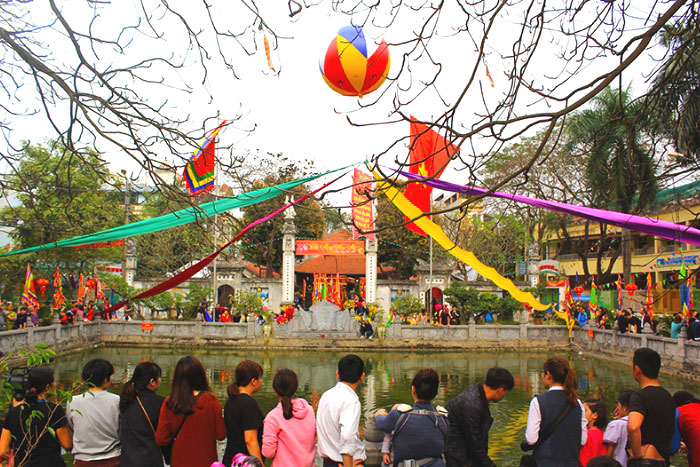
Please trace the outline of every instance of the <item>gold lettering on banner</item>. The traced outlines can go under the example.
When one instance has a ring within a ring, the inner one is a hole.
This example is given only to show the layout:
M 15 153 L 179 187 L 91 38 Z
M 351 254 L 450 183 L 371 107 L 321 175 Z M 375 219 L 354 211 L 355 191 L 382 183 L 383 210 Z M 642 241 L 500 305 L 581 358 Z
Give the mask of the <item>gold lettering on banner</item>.
M 354 169 L 353 180 L 353 185 L 351 198 L 353 226 L 353 238 L 356 239 L 362 236 L 372 241 L 376 241 L 376 234 L 372 233 L 370 234 L 362 233 L 374 230 L 373 207 L 372 208 L 373 201 L 368 193 L 371 192 L 373 185 L 372 183 L 373 179 L 370 175 L 365 173 L 358 169 Z
M 307 256 L 351 256 L 356 255 L 360 256 L 365 254 L 363 241 L 350 240 L 346 241 L 333 241 L 297 240 L 296 245 L 296 254 Z

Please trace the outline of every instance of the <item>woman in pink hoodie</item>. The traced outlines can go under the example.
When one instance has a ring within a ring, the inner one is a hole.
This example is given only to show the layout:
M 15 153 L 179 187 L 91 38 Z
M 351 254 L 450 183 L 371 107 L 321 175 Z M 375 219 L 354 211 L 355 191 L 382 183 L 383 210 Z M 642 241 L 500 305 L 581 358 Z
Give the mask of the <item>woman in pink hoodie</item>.
M 316 424 L 313 408 L 302 398 L 293 398 L 298 386 L 298 379 L 295 372 L 287 368 L 276 371 L 273 381 L 273 390 L 280 400 L 279 404 L 269 412 L 264 421 L 262 449 L 263 457 L 272 458 L 271 467 L 314 467 Z

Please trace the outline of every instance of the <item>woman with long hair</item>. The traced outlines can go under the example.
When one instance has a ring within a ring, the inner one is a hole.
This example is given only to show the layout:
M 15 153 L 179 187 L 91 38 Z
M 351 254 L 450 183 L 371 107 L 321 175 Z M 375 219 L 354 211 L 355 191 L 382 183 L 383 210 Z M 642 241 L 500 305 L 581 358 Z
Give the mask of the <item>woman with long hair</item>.
M 73 446 L 72 440 L 64 410 L 61 406 L 47 400 L 47 396 L 55 391 L 56 383 L 53 369 L 49 367 L 37 367 L 30 370 L 27 378 L 25 398 L 23 402 L 10 410 L 7 415 L 0 439 L 0 461 L 9 457 L 12 449 L 14 457 L 14 465 L 20 465 L 24 467 L 65 467 L 65 463 L 61 455 L 61 447 L 70 450 Z
M 241 453 L 258 458 L 264 465 L 264 460 L 261 452 L 263 425 L 263 415 L 256 401 L 252 396 L 262 387 L 262 380 L 263 370 L 259 363 L 249 360 L 243 360 L 236 366 L 234 381 L 228 387 L 228 393 L 229 397 L 224 408 L 224 418 L 228 434 L 227 443 L 222 463 L 227 466 L 231 464 L 233 457 L 237 454 Z
M 277 371 L 273 380 L 273 389 L 280 401 L 278 405 L 267 414 L 264 423 L 262 452 L 265 457 L 272 458 L 272 467 L 283 467 L 287 466 L 310 467 L 314 466 L 316 428 L 314 410 L 304 398 L 294 398 L 298 385 L 298 379 L 296 373 L 290 369 L 285 368 Z
M 533 455 L 538 467 L 578 467 L 578 463 L 581 446 L 587 443 L 587 422 L 583 406 L 576 396 L 576 373 L 563 358 L 554 357 L 547 360 L 543 367 L 542 380 L 547 391 L 532 399 L 529 410 L 525 437 L 526 445 L 534 449 Z
M 172 444 L 171 467 L 208 467 L 218 460 L 216 441 L 226 438 L 226 427 L 224 426 L 220 403 L 216 395 L 211 392 L 204 367 L 196 357 L 186 356 L 179 360 L 174 370 L 170 394 L 161 407 L 159 422 L 156 432 L 156 443 L 161 446 L 167 446 Z
M 164 463 L 160 447 L 156 444 L 155 432 L 159 420 L 160 410 L 165 398 L 156 394 L 161 384 L 162 369 L 154 362 L 141 362 L 136 367 L 130 380 L 125 383 L 120 396 L 119 409 L 121 418 L 120 425 L 120 436 L 122 448 L 121 461 L 123 465 L 135 467 L 162 467 Z

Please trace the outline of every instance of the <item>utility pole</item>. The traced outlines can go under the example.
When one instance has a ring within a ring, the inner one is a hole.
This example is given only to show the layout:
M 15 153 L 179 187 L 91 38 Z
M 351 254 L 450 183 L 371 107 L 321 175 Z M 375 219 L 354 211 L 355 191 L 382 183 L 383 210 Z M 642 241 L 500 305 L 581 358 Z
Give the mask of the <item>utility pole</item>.
M 121 169 L 121 173 L 123 176 L 125 181 L 124 200 L 125 220 L 124 225 L 129 224 L 129 204 L 130 192 L 129 179 L 127 175 L 127 171 L 125 169 Z M 127 266 L 128 246 L 127 241 L 124 241 L 123 253 L 122 268 L 122 276 L 125 282 L 127 282 Z

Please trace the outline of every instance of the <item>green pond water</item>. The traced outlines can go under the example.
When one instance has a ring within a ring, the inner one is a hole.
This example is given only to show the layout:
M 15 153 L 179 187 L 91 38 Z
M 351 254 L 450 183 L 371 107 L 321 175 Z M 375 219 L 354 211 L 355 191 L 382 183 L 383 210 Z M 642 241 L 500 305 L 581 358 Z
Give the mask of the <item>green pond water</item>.
M 470 384 L 482 382 L 487 370 L 494 366 L 505 367 L 515 376 L 515 387 L 501 403 L 490 405 L 494 420 L 489 439 L 491 457 L 500 465 L 517 466 L 521 455 L 519 444 L 524 437 L 529 402 L 534 395 L 544 390 L 540 377 L 543 362 L 550 355 L 543 353 L 442 351 L 438 352 L 408 351 L 354 352 L 362 357 L 366 366 L 366 380 L 359 390 L 359 395 L 365 415 L 379 408 L 390 408 L 393 404 L 412 401 L 410 389 L 411 381 L 416 371 L 423 368 L 434 368 L 441 375 L 441 384 L 435 404 L 444 405 Z M 264 367 L 263 388 L 255 396 L 264 415 L 278 403 L 272 389 L 272 377 L 276 369 L 285 367 L 293 369 L 299 376 L 299 388 L 297 395 L 316 405 L 321 394 L 336 383 L 335 371 L 338 359 L 347 352 L 330 350 L 290 350 L 286 349 L 262 351 L 212 350 L 188 348 L 184 349 L 156 349 L 100 347 L 59 357 L 55 362 L 58 383 L 67 386 L 79 375 L 82 367 L 89 359 L 97 357 L 105 358 L 112 362 L 116 369 L 111 390 L 118 393 L 140 360 L 149 359 L 158 363 L 163 369 L 163 383 L 159 393 L 168 395 L 172 372 L 178 359 L 189 354 L 197 356 L 205 366 L 212 389 L 224 405 L 226 398 L 226 386 L 231 382 L 233 370 L 241 359 L 253 359 Z M 596 397 L 605 402 L 611 412 L 615 408 L 617 396 L 621 390 L 638 388 L 631 375 L 631 366 L 583 356 L 572 353 L 559 353 L 571 362 L 578 375 L 579 398 Z M 700 396 L 700 384 L 663 375 L 660 382 L 670 391 L 685 390 Z M 684 457 L 678 455 L 673 465 L 688 465 Z

